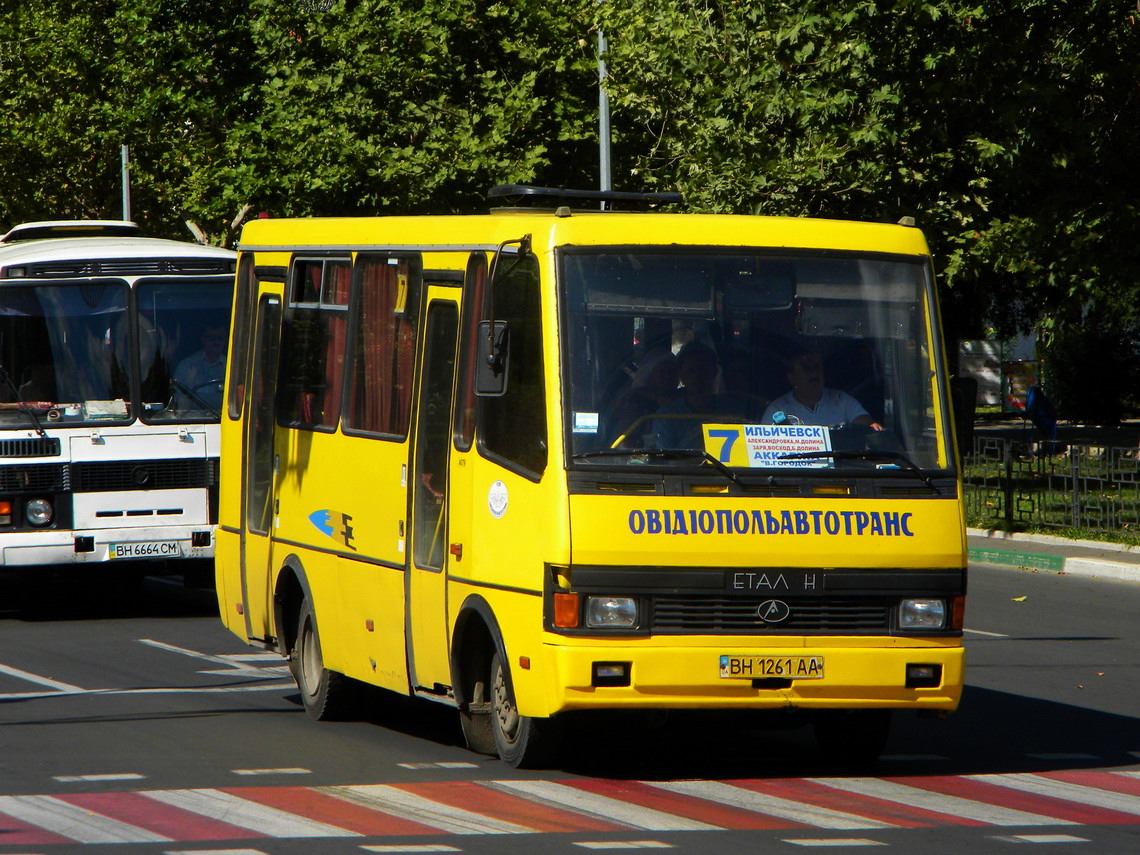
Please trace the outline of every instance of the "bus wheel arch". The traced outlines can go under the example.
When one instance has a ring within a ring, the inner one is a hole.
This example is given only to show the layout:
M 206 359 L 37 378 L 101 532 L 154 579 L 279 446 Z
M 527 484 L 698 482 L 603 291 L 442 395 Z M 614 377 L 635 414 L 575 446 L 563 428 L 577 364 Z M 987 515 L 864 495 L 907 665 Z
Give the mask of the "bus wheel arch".
M 490 672 L 492 659 L 502 648 L 501 634 L 491 608 L 482 597 L 473 594 L 465 600 L 460 609 L 452 636 L 451 655 L 452 684 L 456 703 L 460 713 L 462 730 L 469 749 L 478 753 L 493 755 L 497 752 L 491 725 Z
M 341 720 L 353 717 L 359 709 L 360 699 L 359 684 L 342 674 L 325 668 L 313 597 L 302 565 L 296 556 L 290 556 L 278 577 L 274 599 L 278 631 L 278 650 L 287 657 L 289 668 L 297 685 L 306 713 L 315 720 Z
M 556 756 L 561 734 L 561 722 L 551 718 L 535 718 L 518 714 L 509 662 L 498 626 L 490 606 L 480 596 L 472 595 L 464 603 L 457 618 L 452 647 L 453 686 L 465 738 L 470 749 L 485 754 L 495 754 L 514 767 L 537 767 L 548 763 Z

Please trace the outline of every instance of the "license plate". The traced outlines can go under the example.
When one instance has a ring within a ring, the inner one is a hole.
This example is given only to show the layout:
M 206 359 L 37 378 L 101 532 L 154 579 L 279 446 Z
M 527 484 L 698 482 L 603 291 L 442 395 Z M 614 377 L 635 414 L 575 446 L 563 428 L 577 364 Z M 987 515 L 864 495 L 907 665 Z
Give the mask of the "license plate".
M 763 656 L 742 656 L 720 655 L 720 677 L 732 679 L 759 679 L 772 678 L 795 679 L 822 679 L 824 675 L 824 656 L 787 656 L 783 657 Z
M 109 545 L 109 554 L 112 559 L 181 557 L 181 549 L 178 541 L 160 541 L 154 542 L 118 543 Z

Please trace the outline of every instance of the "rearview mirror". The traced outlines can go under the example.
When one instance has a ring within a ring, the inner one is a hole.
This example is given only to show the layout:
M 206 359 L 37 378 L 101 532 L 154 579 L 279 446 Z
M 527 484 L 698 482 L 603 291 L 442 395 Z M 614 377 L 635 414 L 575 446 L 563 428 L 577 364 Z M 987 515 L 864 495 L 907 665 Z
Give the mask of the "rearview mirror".
M 509 324 L 505 321 L 480 321 L 478 325 L 475 379 L 475 394 L 480 397 L 498 397 L 506 393 L 509 361 Z

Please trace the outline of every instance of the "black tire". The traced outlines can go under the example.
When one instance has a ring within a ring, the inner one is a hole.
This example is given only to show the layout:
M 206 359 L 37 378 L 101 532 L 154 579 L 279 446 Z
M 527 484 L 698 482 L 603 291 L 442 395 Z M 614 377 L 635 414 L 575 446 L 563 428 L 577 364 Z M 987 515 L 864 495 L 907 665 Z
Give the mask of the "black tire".
M 496 755 L 498 751 L 491 723 L 491 705 L 489 698 L 488 674 L 483 674 L 472 686 L 471 696 L 464 709 L 460 710 L 461 727 L 468 749 L 479 754 Z
M 874 765 L 885 747 L 889 734 L 892 712 L 888 709 L 859 709 L 855 710 L 834 710 L 822 711 L 815 716 L 813 724 L 817 743 L 825 763 L 849 770 L 866 768 Z
M 556 720 L 529 717 L 518 713 L 510 677 L 497 652 L 492 658 L 490 676 L 490 724 L 497 753 L 501 759 L 516 768 L 535 768 L 547 765 L 557 756 L 562 729 Z
M 306 598 L 299 609 L 294 645 L 289 658 L 289 666 L 300 693 L 305 710 L 311 718 L 318 721 L 351 719 L 358 709 L 359 699 L 358 684 L 342 674 L 328 670 L 324 666 L 317 626 L 311 603 Z

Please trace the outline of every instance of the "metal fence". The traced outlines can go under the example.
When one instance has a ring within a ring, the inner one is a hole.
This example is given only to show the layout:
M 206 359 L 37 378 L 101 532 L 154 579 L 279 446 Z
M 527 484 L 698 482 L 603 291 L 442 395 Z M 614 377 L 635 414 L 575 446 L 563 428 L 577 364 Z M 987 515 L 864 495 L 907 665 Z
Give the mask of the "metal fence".
M 966 510 L 969 524 L 976 527 L 1015 530 L 1050 528 L 1080 530 L 1105 534 L 1116 533 L 1140 534 L 1140 453 L 1139 449 L 1089 445 L 1065 445 L 1055 442 L 1023 441 L 974 435 L 973 452 L 963 460 Z

